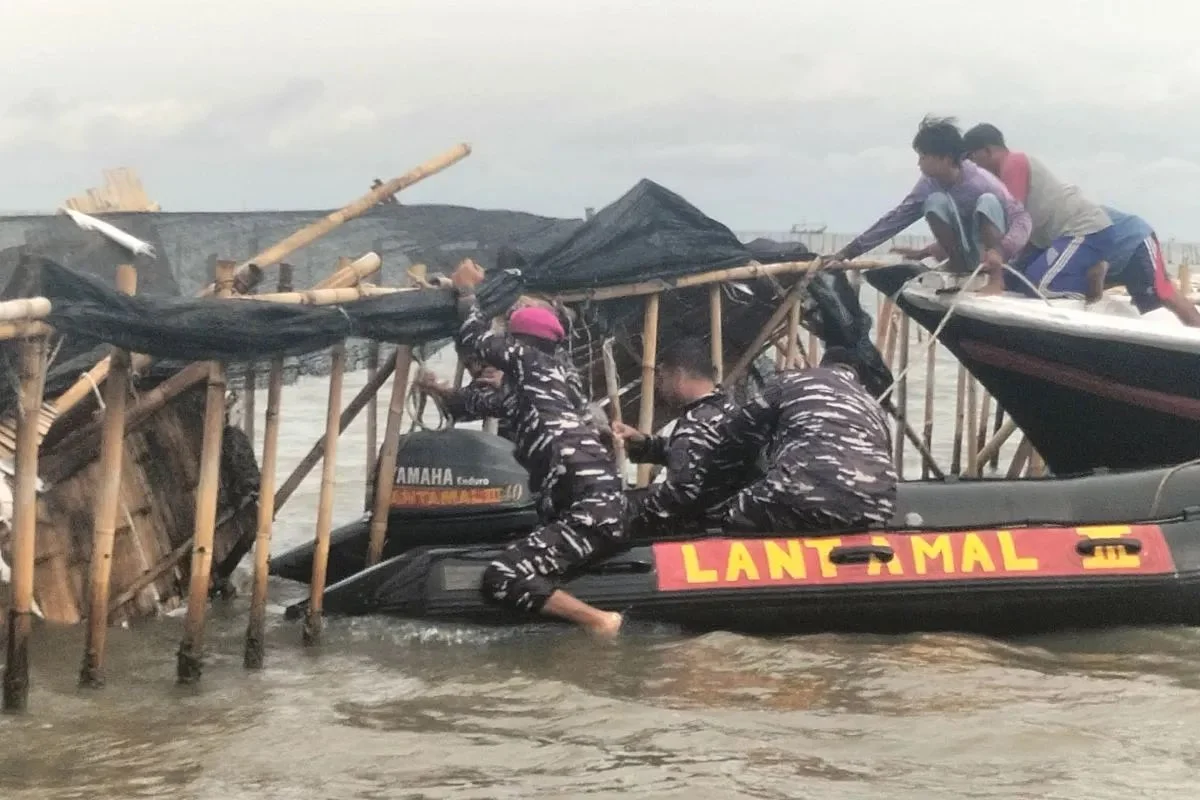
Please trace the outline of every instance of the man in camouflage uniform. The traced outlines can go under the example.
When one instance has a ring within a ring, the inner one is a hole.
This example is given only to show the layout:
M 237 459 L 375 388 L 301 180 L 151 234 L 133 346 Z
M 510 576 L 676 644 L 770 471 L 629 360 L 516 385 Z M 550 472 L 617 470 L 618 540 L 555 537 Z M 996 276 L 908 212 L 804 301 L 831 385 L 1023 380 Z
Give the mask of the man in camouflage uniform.
M 453 275 L 466 316 L 456 339 L 461 350 L 502 371 L 513 396 L 509 419 L 515 434 L 515 456 L 528 472 L 531 491 L 540 495 L 540 526 L 528 536 L 512 544 L 485 571 L 481 588 L 487 599 L 524 611 L 544 613 L 572 621 L 596 636 L 608 638 L 618 634 L 622 615 L 596 609 L 555 586 L 557 580 L 585 565 L 627 548 L 626 526 L 627 505 L 612 456 L 568 378 L 558 350 L 566 333 L 555 314 L 543 308 L 524 308 L 510 315 L 506 334 L 494 333 L 475 300 L 473 290 L 483 276 L 477 265 L 467 261 Z
M 894 511 L 898 478 L 892 462 L 889 429 L 883 408 L 861 385 L 850 351 L 831 347 L 819 367 L 781 372 L 768 379 L 761 395 L 747 403 L 721 427 L 717 459 L 745 462 L 765 451 L 768 473 L 738 493 L 730 504 L 725 526 L 732 531 L 818 532 L 861 529 L 888 524 Z
M 513 415 L 514 394 L 504 381 L 503 373 L 493 367 L 483 365 L 475 358 L 464 359 L 467 372 L 473 377 L 471 383 L 456 389 L 438 380 L 435 374 L 428 370 L 422 370 L 415 381 L 420 390 L 436 397 L 441 401 L 448 416 L 456 422 L 475 421 L 493 418 L 497 420 L 497 434 L 503 438 L 516 441 L 510 420 Z
M 671 528 L 678 529 L 717 520 L 711 514 L 757 474 L 755 467 L 728 460 L 714 460 L 714 449 L 720 442 L 719 429 L 729 415 L 737 413 L 738 407 L 715 384 L 716 375 L 708 343 L 689 338 L 680 342 L 664 352 L 659 360 L 657 379 L 658 396 L 680 413 L 669 436 L 644 434 L 628 424 L 612 423 L 614 435 L 624 439 L 631 462 L 666 465 L 666 479 L 650 487 L 630 525 L 636 536 L 653 536 Z

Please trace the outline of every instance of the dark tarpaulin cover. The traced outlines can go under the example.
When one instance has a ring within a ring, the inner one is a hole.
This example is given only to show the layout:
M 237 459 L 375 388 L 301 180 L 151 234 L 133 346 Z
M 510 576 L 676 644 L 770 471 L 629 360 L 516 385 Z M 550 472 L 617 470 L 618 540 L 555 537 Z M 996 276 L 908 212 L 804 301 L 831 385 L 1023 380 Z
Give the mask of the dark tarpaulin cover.
M 802 314 L 807 327 L 820 338 L 827 348 L 840 347 L 851 351 L 866 389 L 877 398 L 892 385 L 893 375 L 871 338 L 872 317 L 862 308 L 856 289 L 851 285 L 845 270 L 818 272 L 808 285 Z M 882 404 L 891 411 L 893 406 L 890 395 Z
M 658 278 L 668 278 L 748 264 L 754 257 L 730 229 L 707 216 L 680 196 L 652 181 L 643 179 L 619 199 L 603 209 L 559 244 L 532 258 L 525 276 L 527 286 L 534 291 L 562 292 L 631 283 Z
M 234 362 L 303 354 L 323 349 L 349 337 L 412 345 L 453 337 L 460 324 L 456 293 L 451 289 L 424 289 L 362 299 L 334 306 L 307 306 L 255 300 L 124 295 L 98 279 L 43 259 L 40 266 L 42 294 L 51 300 L 52 310 L 46 321 L 61 333 L 82 339 L 107 343 L 133 352 L 188 361 L 216 360 Z M 511 271 L 493 271 L 477 289 L 478 301 L 487 314 L 501 314 L 511 306 L 521 291 L 520 275 Z

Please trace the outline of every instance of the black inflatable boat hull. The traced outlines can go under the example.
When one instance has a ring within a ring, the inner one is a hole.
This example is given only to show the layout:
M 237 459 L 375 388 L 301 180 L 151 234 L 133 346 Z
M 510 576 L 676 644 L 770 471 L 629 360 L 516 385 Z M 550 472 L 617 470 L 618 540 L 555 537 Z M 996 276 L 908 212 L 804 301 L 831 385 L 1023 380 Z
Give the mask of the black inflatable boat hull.
M 724 630 L 754 633 L 966 631 L 1008 633 L 1145 624 L 1200 624 L 1200 518 L 1189 517 L 1156 524 L 882 533 L 834 537 L 708 538 L 643 545 L 602 563 L 565 584 L 572 593 L 601 608 L 624 611 L 629 618 L 676 625 L 689 630 Z M 484 601 L 479 590 L 480 577 L 494 549 L 426 548 L 399 556 L 327 589 L 323 604 L 328 614 L 389 614 L 426 620 L 498 624 L 545 622 L 545 618 L 519 615 Z M 289 608 L 289 615 L 301 614 L 304 603 Z

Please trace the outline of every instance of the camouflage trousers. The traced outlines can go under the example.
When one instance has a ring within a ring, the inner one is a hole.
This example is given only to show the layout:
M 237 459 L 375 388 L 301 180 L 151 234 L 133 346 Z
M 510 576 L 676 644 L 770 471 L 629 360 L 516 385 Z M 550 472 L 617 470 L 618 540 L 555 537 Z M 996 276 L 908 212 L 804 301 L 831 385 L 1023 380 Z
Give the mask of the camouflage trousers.
M 522 539 L 510 544 L 502 554 L 489 565 L 483 576 L 481 589 L 487 600 L 524 611 L 538 612 L 558 586 L 558 582 L 585 565 L 616 553 L 628 546 L 627 521 L 627 502 L 616 481 L 616 489 L 599 486 L 577 493 L 578 499 L 553 519 Z
M 789 481 L 782 481 L 777 469 L 770 470 L 766 476 L 746 487 L 731 499 L 725 520 L 725 529 L 732 532 L 765 532 L 816 533 L 830 531 L 862 530 L 886 525 L 891 521 L 895 506 L 895 490 L 876 493 L 863 492 L 851 487 L 840 487 L 815 477 L 797 488 L 794 467 Z

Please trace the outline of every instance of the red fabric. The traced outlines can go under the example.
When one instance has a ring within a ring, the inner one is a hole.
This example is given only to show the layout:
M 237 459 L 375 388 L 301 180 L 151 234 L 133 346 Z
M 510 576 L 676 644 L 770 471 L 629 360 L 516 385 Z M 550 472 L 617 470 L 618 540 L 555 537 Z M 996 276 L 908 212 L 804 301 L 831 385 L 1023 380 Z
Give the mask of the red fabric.
M 1030 165 L 1027 155 L 1021 152 L 1009 152 L 1002 163 L 1000 173 L 1001 180 L 1016 199 L 1023 204 L 1027 201 L 1030 181 Z

